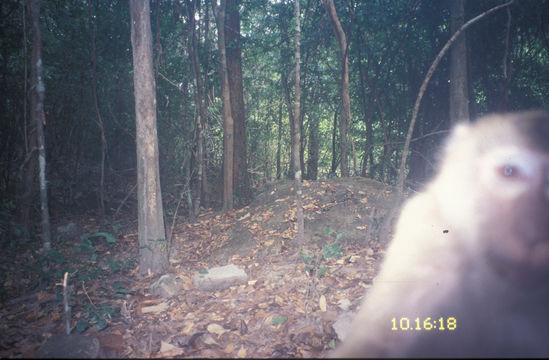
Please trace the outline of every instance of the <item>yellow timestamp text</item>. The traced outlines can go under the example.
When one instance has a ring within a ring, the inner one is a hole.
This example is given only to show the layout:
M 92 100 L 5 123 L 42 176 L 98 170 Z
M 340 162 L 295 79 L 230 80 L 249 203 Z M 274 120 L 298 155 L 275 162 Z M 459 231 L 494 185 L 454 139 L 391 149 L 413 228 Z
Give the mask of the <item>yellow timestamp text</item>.
M 454 317 L 441 317 L 437 319 L 429 317 L 423 319 L 418 317 L 411 319 L 407 317 L 402 317 L 398 318 L 394 317 L 391 320 L 391 330 L 394 331 L 447 331 L 445 330 L 451 331 L 456 330 L 457 326 L 457 319 Z

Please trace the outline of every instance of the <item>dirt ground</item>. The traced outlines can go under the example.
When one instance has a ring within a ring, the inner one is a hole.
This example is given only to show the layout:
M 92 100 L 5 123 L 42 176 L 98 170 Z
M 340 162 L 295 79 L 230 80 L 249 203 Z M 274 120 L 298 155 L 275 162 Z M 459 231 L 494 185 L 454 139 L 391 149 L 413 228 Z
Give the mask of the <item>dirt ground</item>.
M 103 356 L 138 357 L 323 357 L 339 342 L 332 325 L 344 311 L 356 311 L 366 290 L 370 285 L 384 253 L 384 246 L 378 242 L 379 228 L 386 213 L 396 201 L 389 187 L 372 180 L 358 177 L 342 179 L 337 178 L 321 181 L 304 181 L 303 200 L 305 220 L 305 244 L 300 248 L 294 241 L 296 226 L 293 182 L 284 180 L 265 184 L 258 189 L 254 200 L 248 207 L 226 213 L 203 211 L 193 223 L 179 217 L 173 232 L 169 272 L 177 276 L 182 289 L 179 295 L 165 300 L 152 295 L 148 289 L 153 278 L 142 279 L 137 276 L 137 234 L 135 221 L 113 232 L 114 239 L 98 236 L 88 239 L 89 252 L 83 252 L 82 239 L 67 239 L 53 244 L 61 260 L 52 264 L 52 274 L 62 282 L 61 269 L 75 262 L 72 273 L 71 320 L 72 332 L 99 338 Z M 59 285 L 28 293 L 24 288 L 33 285 L 32 251 L 18 248 L 5 252 L 1 280 L 2 303 L 0 309 L 0 357 L 32 357 L 51 335 L 64 333 L 63 288 Z M 191 278 L 201 270 L 233 263 L 247 273 L 249 282 L 220 291 L 201 291 L 194 286 Z M 73 219 L 89 233 L 100 231 L 94 218 Z

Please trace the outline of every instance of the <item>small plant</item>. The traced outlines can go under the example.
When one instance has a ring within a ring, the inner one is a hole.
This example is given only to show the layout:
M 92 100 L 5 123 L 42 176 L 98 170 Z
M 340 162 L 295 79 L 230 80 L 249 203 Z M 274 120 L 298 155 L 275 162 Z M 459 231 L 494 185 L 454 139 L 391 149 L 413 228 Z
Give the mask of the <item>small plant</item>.
M 105 232 L 97 232 L 92 234 L 86 233 L 82 235 L 81 236 L 81 240 L 84 241 L 89 241 L 90 243 L 92 242 L 88 240 L 91 238 L 98 237 L 104 237 L 106 241 L 107 247 L 111 248 L 113 244 L 117 243 L 117 239 L 110 234 Z
M 322 254 L 316 254 L 309 250 L 304 249 L 300 249 L 301 258 L 303 262 L 307 265 L 304 270 L 309 271 L 315 270 L 319 278 L 323 276 L 329 271 L 328 267 L 324 265 L 324 261 L 333 258 L 337 258 L 343 255 L 343 250 L 339 244 L 335 243 L 323 245 Z
M 326 227 L 324 231 L 326 233 L 324 234 L 330 235 L 335 238 L 336 242 L 337 241 L 344 237 L 345 233 L 343 232 L 337 232 L 331 228 L 330 227 Z
M 335 257 L 339 257 L 343 254 L 343 250 L 340 245 L 341 244 L 335 243 L 330 243 L 332 244 L 327 244 L 323 246 L 323 254 L 326 259 L 329 259 Z

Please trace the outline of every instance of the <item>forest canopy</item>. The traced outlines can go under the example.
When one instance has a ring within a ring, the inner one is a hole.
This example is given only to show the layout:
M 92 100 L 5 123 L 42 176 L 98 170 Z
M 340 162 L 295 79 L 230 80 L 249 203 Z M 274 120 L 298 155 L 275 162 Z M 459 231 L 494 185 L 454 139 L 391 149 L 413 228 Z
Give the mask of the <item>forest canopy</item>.
M 461 16 L 453 1 L 396 0 L 392 1 L 332 1 L 347 43 L 342 53 L 324 2 L 313 0 L 300 0 L 301 42 L 300 107 L 298 125 L 301 131 L 300 159 L 303 178 L 313 180 L 342 175 L 342 158 L 351 176 L 366 176 L 392 185 L 396 182 L 400 159 L 419 90 L 434 60 L 460 24 L 504 2 L 499 0 L 465 1 Z M 39 19 L 42 38 L 42 57 L 45 91 L 43 116 L 49 200 L 54 218 L 64 212 L 99 210 L 99 187 L 104 186 L 105 211 L 115 213 L 123 200 L 129 210 L 136 211 L 131 192 L 136 183 L 136 128 L 129 7 L 126 1 L 43 0 Z M 152 30 L 160 173 L 165 207 L 173 209 L 179 198 L 191 199 L 182 205 L 188 209 L 199 200 L 199 206 L 220 207 L 223 190 L 223 116 L 217 23 L 209 0 L 152 0 L 150 13 Z M 489 112 L 548 107 L 549 96 L 549 1 L 521 0 L 490 14 L 463 31 L 463 45 L 454 44 L 435 68 L 420 105 L 407 161 L 406 186 L 420 186 L 433 173 L 434 154 L 452 123 L 452 99 L 465 99 L 470 120 Z M 294 1 L 226 0 L 225 44 L 234 123 L 234 160 L 233 169 L 235 206 L 247 204 L 256 184 L 282 178 L 293 178 L 291 147 L 294 95 Z M 0 185 L 2 217 L 18 217 L 22 207 L 30 206 L 30 219 L 39 220 L 38 184 L 35 157 L 35 126 L 30 117 L 32 27 L 24 0 L 3 0 L 0 5 Z M 348 63 L 350 109 L 345 157 L 341 151 L 342 87 L 342 62 L 345 55 Z M 451 85 L 465 79 L 465 89 L 461 95 L 452 94 Z M 28 190 L 33 201 L 26 205 L 20 200 Z M 466 64 L 455 74 L 453 61 Z

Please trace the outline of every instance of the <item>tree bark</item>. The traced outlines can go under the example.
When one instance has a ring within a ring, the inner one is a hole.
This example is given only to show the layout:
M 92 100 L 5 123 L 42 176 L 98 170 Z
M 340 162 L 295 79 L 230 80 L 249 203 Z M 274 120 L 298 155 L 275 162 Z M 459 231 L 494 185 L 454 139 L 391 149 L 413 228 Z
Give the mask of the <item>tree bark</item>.
M 468 73 L 466 37 L 466 33 L 463 33 L 456 41 L 451 51 L 450 66 L 450 119 L 451 123 L 455 123 L 461 120 L 468 120 L 470 116 L 469 111 L 468 80 Z M 451 33 L 453 34 L 464 24 L 464 6 L 465 0 L 451 0 Z
M 372 123 L 371 119 L 373 112 L 372 96 L 367 97 L 369 100 L 367 105 L 366 83 L 368 75 L 368 69 L 365 70 L 362 64 L 362 47 L 365 42 L 364 38 L 360 32 L 358 35 L 359 40 L 358 49 L 358 57 L 359 79 L 361 103 L 363 114 L 363 120 L 366 127 L 366 143 L 363 155 L 361 175 L 365 177 L 367 175 L 371 178 L 373 178 L 373 164 Z M 372 90 L 371 86 L 369 90 Z M 371 96 L 372 91 L 370 91 Z
M 290 130 L 290 144 L 292 145 L 292 142 L 295 136 L 295 126 L 296 120 L 294 112 L 292 106 L 290 88 L 286 74 L 282 71 L 281 78 L 282 84 L 284 89 L 286 106 L 288 111 L 289 124 Z M 290 146 L 290 159 L 288 173 L 288 178 L 293 178 L 295 173 L 294 162 L 293 163 L 294 153 L 294 147 Z
M 279 101 L 278 122 L 277 121 L 278 127 L 277 142 L 276 163 L 276 178 L 278 181 L 281 177 L 281 154 L 282 132 L 282 110 L 283 102 L 282 97 Z
M 140 275 L 154 275 L 164 272 L 169 266 L 167 246 L 165 231 L 159 171 L 159 162 L 156 109 L 156 89 L 153 65 L 152 38 L 150 19 L 150 5 L 149 0 L 130 0 L 131 30 L 131 38 L 133 59 L 136 124 L 137 172 L 138 204 L 138 231 L 140 255 Z
M 332 132 L 332 152 L 331 167 L 330 174 L 335 177 L 337 168 L 338 162 L 337 142 L 337 135 L 338 115 L 337 111 L 334 111 L 333 121 Z
M 295 172 L 294 177 L 296 189 L 296 203 L 297 207 L 296 211 L 297 223 L 297 242 L 299 246 L 302 246 L 304 242 L 304 224 L 302 198 L 302 188 L 301 184 L 302 178 L 302 173 L 300 159 L 300 148 L 301 140 L 300 127 L 298 119 L 300 118 L 300 98 L 301 94 L 300 79 L 300 60 L 301 56 L 300 47 L 300 38 L 301 34 L 300 19 L 300 0 L 295 0 L 294 10 L 295 26 L 294 43 L 295 57 L 294 100 L 294 136 L 292 140 L 293 157 L 292 159 Z
M 101 221 L 104 222 L 105 213 L 104 200 L 104 188 L 105 166 L 106 144 L 105 132 L 98 104 L 97 89 L 97 75 L 96 71 L 97 65 L 96 47 L 95 40 L 95 31 L 93 27 L 92 0 L 88 0 L 88 25 L 90 33 L 90 48 L 92 64 L 92 95 L 97 119 L 96 121 L 100 131 L 101 157 L 99 167 L 100 165 L 100 174 L 98 194 L 99 196 L 99 208 Z
M 240 1 L 236 0 L 227 0 L 226 9 L 225 33 L 228 77 L 230 91 L 231 113 L 234 123 L 234 144 L 233 177 L 234 190 L 240 205 L 246 205 L 251 199 L 251 193 L 250 180 L 247 167 L 247 159 L 246 118 L 243 91 L 241 45 L 240 20 L 238 8 Z
M 233 210 L 233 175 L 234 143 L 234 122 L 232 116 L 232 112 L 230 98 L 230 89 L 228 80 L 226 54 L 225 28 L 226 0 L 222 0 L 219 6 L 216 5 L 216 0 L 212 0 L 211 4 L 216 21 L 218 36 L 218 45 L 221 89 L 222 97 L 222 104 L 224 131 L 223 176 L 223 211 Z
M 339 140 L 340 144 L 340 165 L 342 177 L 349 177 L 348 154 L 348 146 L 347 142 L 351 119 L 350 99 L 349 88 L 349 76 L 348 53 L 348 47 L 345 34 L 337 15 L 333 0 L 321 0 L 325 8 L 329 18 L 340 49 L 341 69 L 341 108 L 339 128 L 340 132 L 340 136 Z
M 307 178 L 311 180 L 317 180 L 318 176 L 319 145 L 319 120 L 316 116 L 312 118 L 309 118 L 309 136 L 308 149 L 307 172 Z
M 195 99 L 197 106 L 197 113 L 195 119 L 195 131 L 197 143 L 197 180 L 196 187 L 193 213 L 195 216 L 199 214 L 202 195 L 204 190 L 203 185 L 204 164 L 203 127 L 206 117 L 206 106 L 204 102 L 204 91 L 202 77 L 200 69 L 199 51 L 195 16 L 197 9 L 197 0 L 187 1 L 187 7 L 190 32 L 190 42 L 189 53 L 191 60 L 192 69 L 194 77 Z
M 38 151 L 41 216 L 42 237 L 43 251 L 47 254 L 51 248 L 51 238 L 46 175 L 46 154 L 45 145 L 44 126 L 46 122 L 44 111 L 44 105 L 45 87 L 43 79 L 43 67 L 41 53 L 41 33 L 39 20 L 41 3 L 40 0 L 30 0 L 27 4 L 31 14 L 33 35 L 31 63 L 31 98 L 30 102 L 32 118 L 36 125 L 36 136 Z

